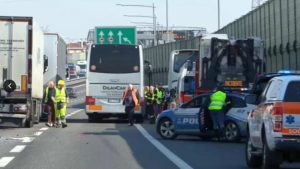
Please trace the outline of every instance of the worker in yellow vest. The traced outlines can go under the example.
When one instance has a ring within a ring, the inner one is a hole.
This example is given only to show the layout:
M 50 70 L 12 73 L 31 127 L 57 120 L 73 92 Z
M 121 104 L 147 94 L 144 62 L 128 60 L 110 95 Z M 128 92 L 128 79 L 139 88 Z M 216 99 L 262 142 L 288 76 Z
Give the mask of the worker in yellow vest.
M 55 95 L 55 99 L 54 97 L 55 103 L 55 109 L 56 123 L 57 121 L 56 127 L 59 128 L 62 126 L 63 128 L 67 127 L 66 118 L 67 104 L 69 101 L 69 99 L 66 90 L 64 86 L 65 86 L 65 82 L 63 80 L 59 80 L 58 83 L 58 87 L 56 88 Z
M 210 97 L 210 104 L 208 108 L 210 112 L 211 117 L 213 122 L 213 127 L 215 131 L 219 138 L 223 137 L 224 133 L 224 126 L 225 114 L 223 110 L 225 104 L 226 98 L 226 94 L 227 93 L 223 92 L 223 88 L 220 86 L 218 86 L 214 92 Z

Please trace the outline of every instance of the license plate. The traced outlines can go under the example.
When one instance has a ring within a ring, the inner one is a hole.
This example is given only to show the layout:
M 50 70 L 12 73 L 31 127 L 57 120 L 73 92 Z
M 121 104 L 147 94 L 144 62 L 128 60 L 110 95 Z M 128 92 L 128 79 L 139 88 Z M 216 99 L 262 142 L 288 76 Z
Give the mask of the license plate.
M 120 103 L 120 99 L 108 99 L 108 102 L 111 103 Z
M 243 82 L 241 81 L 225 81 L 224 86 L 231 87 L 242 87 L 243 86 Z

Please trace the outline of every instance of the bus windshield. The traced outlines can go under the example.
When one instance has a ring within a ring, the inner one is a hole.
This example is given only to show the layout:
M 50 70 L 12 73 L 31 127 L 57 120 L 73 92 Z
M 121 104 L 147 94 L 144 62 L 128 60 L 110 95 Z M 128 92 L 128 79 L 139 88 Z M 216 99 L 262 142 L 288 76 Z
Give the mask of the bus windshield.
M 90 72 L 105 73 L 112 73 L 116 74 L 127 73 L 133 73 L 140 72 L 140 66 L 139 49 L 137 46 L 131 45 L 93 45 L 91 49 L 90 62 Z
M 199 52 L 197 51 L 180 51 L 179 54 L 175 55 L 174 58 L 174 69 L 173 67 L 174 72 L 179 73 L 180 71 L 180 69 L 187 60 L 191 60 L 189 61 L 194 62 L 199 54 Z

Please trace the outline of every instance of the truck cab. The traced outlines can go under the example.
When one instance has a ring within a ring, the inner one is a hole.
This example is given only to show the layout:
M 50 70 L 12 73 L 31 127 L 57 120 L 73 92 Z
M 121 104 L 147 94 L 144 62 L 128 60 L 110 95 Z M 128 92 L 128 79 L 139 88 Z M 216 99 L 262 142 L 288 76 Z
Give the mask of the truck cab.
M 191 100 L 194 96 L 195 84 L 195 65 L 196 63 L 189 60 L 182 66 L 182 67 L 180 71 L 178 81 L 177 88 L 177 104 L 180 105 Z

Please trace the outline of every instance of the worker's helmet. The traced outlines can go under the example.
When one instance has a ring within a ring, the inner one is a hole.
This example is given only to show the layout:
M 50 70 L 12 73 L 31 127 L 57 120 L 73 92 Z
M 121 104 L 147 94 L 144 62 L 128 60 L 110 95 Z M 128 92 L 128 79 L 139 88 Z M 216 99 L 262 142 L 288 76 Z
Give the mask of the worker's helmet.
M 59 80 L 58 83 L 58 85 L 65 85 L 65 82 L 63 80 Z

